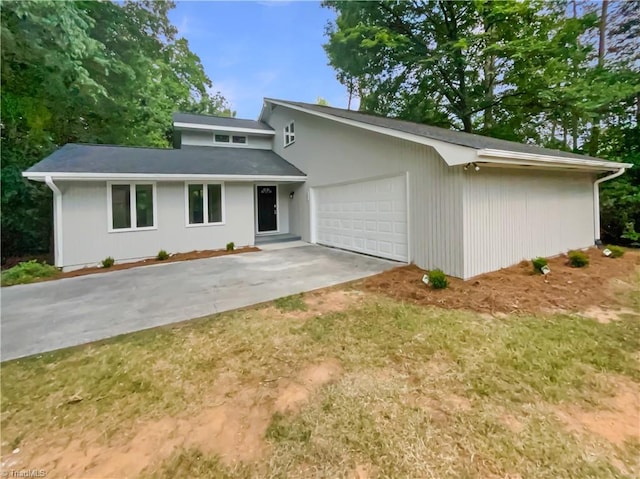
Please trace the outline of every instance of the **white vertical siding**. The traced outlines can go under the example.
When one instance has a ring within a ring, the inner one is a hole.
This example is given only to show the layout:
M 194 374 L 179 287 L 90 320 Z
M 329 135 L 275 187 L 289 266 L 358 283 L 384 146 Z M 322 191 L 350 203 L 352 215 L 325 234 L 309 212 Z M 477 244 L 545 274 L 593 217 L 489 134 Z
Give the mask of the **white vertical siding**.
M 225 225 L 186 227 L 184 182 L 157 182 L 157 230 L 108 233 L 107 195 L 105 182 L 58 182 L 63 195 L 63 229 L 64 265 L 66 269 L 94 264 L 109 256 L 121 261 L 155 256 L 161 248 L 173 253 L 224 248 L 228 242 L 234 242 L 237 246 L 254 245 L 254 224 L 253 183 L 225 183 Z
M 593 245 L 593 177 L 589 174 L 570 172 L 558 172 L 528 169 L 507 169 L 486 167 L 477 172 L 470 170 L 464 174 L 464 248 L 465 254 L 464 279 L 515 264 L 524 259 L 529 259 L 539 256 L 552 256 L 574 248 L 581 248 Z
M 433 148 L 344 125 L 283 107 L 276 107 L 267 122 L 277 131 L 273 143 L 275 152 L 309 175 L 306 183 L 295 188 L 295 197 L 290 204 L 290 231 L 302 236 L 304 240 L 310 241 L 310 215 L 309 188 L 385 176 L 409 174 L 409 260 L 424 268 L 440 268 L 450 275 L 462 277 L 463 273 L 462 202 L 462 167 L 449 168 Z M 295 121 L 296 135 L 295 143 L 283 148 L 282 129 L 291 120 Z

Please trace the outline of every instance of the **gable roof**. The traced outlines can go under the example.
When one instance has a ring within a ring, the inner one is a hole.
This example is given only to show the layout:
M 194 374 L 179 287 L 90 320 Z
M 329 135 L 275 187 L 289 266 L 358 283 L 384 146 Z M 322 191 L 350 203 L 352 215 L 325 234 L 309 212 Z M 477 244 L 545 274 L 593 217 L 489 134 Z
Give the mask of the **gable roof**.
M 449 166 L 463 164 L 474 161 L 514 164 L 523 164 L 539 162 L 547 166 L 555 164 L 569 167 L 591 169 L 599 171 L 608 171 L 631 167 L 631 164 L 613 162 L 584 155 L 468 133 L 402 120 L 321 105 L 266 98 L 265 102 L 289 107 L 327 118 L 333 119 L 380 132 L 431 145 L 436 148 Z M 437 148 L 446 144 L 460 146 L 476 150 L 475 154 L 469 156 L 457 155 L 453 157 L 447 154 L 446 148 Z M 520 157 L 521 162 L 509 161 L 516 158 Z
M 247 130 L 253 130 L 262 131 L 268 134 L 273 132 L 272 128 L 266 124 L 260 121 L 245 119 L 207 115 L 184 113 L 177 112 L 172 115 L 175 128 L 188 128 L 191 124 L 194 128 L 198 125 L 204 125 L 212 127 L 216 127 Z
M 121 178 L 178 179 L 185 177 L 201 177 L 205 176 L 240 180 L 284 178 L 303 181 L 306 177 L 303 172 L 270 150 L 244 148 L 200 146 L 186 146 L 180 149 L 170 149 L 77 144 L 67 144 L 24 172 L 23 175 L 31 179 L 43 179 L 47 176 L 54 178 L 87 179 Z

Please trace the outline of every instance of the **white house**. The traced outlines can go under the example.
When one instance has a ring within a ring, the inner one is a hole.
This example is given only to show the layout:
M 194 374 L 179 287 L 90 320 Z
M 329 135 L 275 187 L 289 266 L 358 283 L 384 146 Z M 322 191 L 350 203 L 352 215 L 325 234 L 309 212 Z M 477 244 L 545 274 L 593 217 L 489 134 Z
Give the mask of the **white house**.
M 224 248 L 226 244 L 252 245 L 269 235 L 294 235 L 310 242 L 414 264 L 426 269 L 440 268 L 450 275 L 465 279 L 537 256 L 551 256 L 571 249 L 592 246 L 599 237 L 598 184 L 621 174 L 631 165 L 325 106 L 266 98 L 258 121 L 185 114 L 174 114 L 176 149 L 164 149 L 68 144 L 23 173 L 28 179 L 45 182 L 54 192 L 55 264 L 67 270 L 95 264 L 109 255 L 122 262 L 155 256 L 160 249 L 175 252 Z

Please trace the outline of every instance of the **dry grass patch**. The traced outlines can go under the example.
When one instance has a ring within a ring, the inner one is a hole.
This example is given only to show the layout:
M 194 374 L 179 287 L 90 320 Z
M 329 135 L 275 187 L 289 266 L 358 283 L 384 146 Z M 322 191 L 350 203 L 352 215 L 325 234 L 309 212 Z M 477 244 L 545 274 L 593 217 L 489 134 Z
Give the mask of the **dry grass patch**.
M 640 379 L 640 321 L 631 313 L 605 325 L 576 315 L 481 317 L 475 313 L 409 305 L 381 296 L 333 288 L 279 301 L 271 305 L 213 316 L 174 327 L 142 332 L 87 346 L 2 364 L 2 461 L 14 468 L 45 467 L 53 477 L 186 477 L 213 478 L 236 477 L 298 478 L 317 477 L 459 477 L 480 478 L 529 477 L 544 478 L 631 477 L 639 448 L 633 437 L 621 442 L 611 440 L 587 427 L 569 428 L 558 412 L 592 411 L 601 414 L 613 408 L 612 380 L 636 392 Z M 632 292 L 627 306 L 635 312 Z

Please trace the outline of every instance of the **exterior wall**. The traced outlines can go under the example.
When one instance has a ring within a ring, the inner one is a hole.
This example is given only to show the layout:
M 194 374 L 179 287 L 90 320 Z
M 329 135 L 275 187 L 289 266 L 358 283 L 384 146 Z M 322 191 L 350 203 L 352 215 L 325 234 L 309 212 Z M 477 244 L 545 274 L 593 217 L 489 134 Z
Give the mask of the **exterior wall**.
M 272 143 L 272 138 L 268 136 L 249 135 L 241 132 L 236 132 L 216 131 L 215 133 L 233 135 L 247 136 L 247 144 L 234 144 L 214 143 L 214 132 L 212 131 L 181 131 L 181 144 L 187 146 L 204 146 L 227 147 L 243 148 L 264 149 L 271 149 Z
M 186 227 L 184 182 L 157 182 L 157 229 L 148 231 L 108 232 L 107 191 L 105 182 L 57 182 L 62 192 L 63 258 L 65 270 L 90 265 L 94 265 L 110 255 L 118 262 L 155 256 L 161 248 L 171 253 L 224 248 L 228 242 L 234 242 L 237 246 L 254 245 L 254 209 L 252 183 L 225 183 L 225 225 Z
M 465 175 L 464 204 L 464 248 L 465 254 L 464 279 L 515 264 L 524 259 L 557 255 L 570 249 L 589 247 L 594 244 L 593 191 L 594 176 L 584 173 L 483 167 L 478 173 L 470 169 Z
M 409 173 L 409 260 L 424 268 L 440 268 L 450 275 L 463 276 L 462 197 L 462 184 L 464 180 L 462 167 L 449 168 L 433 148 L 340 124 L 302 112 L 278 106 L 269 115 L 267 121 L 276 132 L 273 143 L 273 151 L 309 175 L 306 183 L 295 187 L 295 197 L 290 203 L 290 232 L 301 236 L 306 241 L 310 241 L 310 213 L 309 188 L 365 179 Z M 287 147 L 283 147 L 283 126 L 291 121 L 295 121 L 296 142 Z

